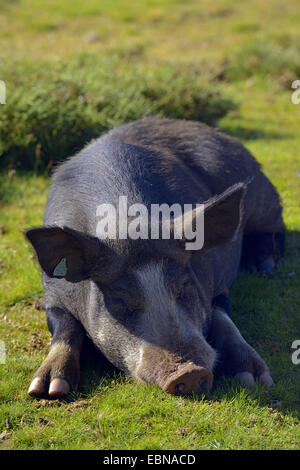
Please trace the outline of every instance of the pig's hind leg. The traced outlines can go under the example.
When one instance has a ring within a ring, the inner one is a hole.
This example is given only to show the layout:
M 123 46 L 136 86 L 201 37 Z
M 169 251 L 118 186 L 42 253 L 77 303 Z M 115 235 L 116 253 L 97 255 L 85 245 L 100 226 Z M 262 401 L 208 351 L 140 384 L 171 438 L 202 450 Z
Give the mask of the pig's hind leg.
M 259 172 L 254 180 L 253 187 L 249 193 L 249 210 L 251 214 L 247 220 L 244 232 L 241 263 L 241 267 L 250 271 L 257 271 L 268 275 L 272 273 L 279 259 L 283 254 L 285 242 L 285 228 L 282 216 L 282 208 L 279 196 L 275 188 L 263 173 Z
M 285 238 L 284 233 L 276 232 L 272 233 L 264 232 L 252 233 L 244 234 L 241 264 L 241 268 L 252 272 L 257 270 L 262 273 L 268 275 L 272 274 L 277 262 L 282 255 L 284 250 Z
M 260 356 L 245 340 L 240 333 L 238 329 L 229 317 L 225 310 L 216 305 L 213 309 L 212 320 L 208 340 L 210 344 L 217 352 L 217 372 L 236 378 L 244 385 L 252 385 L 257 380 L 262 383 L 271 386 L 274 384 L 268 368 L 266 364 Z
M 49 329 L 52 335 L 52 340 L 49 353 L 47 357 L 36 372 L 29 388 L 28 393 L 33 396 L 41 396 L 48 395 L 55 398 L 65 396 L 72 390 L 76 390 L 79 381 L 80 369 L 80 353 L 86 334 L 81 324 L 69 313 L 55 307 L 47 309 L 47 321 Z

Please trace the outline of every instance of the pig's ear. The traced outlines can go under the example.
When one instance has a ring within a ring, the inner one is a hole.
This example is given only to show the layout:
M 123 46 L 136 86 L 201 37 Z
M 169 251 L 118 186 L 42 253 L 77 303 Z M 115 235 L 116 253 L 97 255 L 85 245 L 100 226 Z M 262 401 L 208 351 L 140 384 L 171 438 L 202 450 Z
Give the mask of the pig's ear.
M 188 221 L 189 232 L 196 233 L 197 227 L 197 221 L 198 217 L 202 217 L 203 222 L 198 229 L 203 231 L 204 227 L 204 233 L 197 234 L 194 240 L 189 240 L 185 237 L 177 243 L 194 253 L 202 254 L 219 245 L 226 243 L 234 237 L 238 230 L 242 220 L 243 212 L 243 205 L 244 195 L 248 182 L 245 183 L 239 183 L 232 186 L 221 194 L 210 199 L 189 214 Z M 180 218 L 174 222 L 182 225 L 182 219 Z M 195 243 L 197 237 L 199 242 Z
M 58 278 L 64 278 L 68 281 L 73 282 L 78 282 L 90 278 L 97 260 L 103 253 L 100 240 L 96 238 L 69 228 L 53 226 L 54 227 L 44 227 L 28 230 L 26 236 L 33 246 L 37 254 L 39 262 L 43 270 L 48 276 Z
M 221 194 L 207 201 L 204 205 L 204 244 L 201 252 L 205 252 L 217 246 L 225 243 L 232 239 L 238 231 L 239 228 L 242 221 L 243 213 L 244 197 L 248 182 L 246 183 L 238 183 L 232 186 Z

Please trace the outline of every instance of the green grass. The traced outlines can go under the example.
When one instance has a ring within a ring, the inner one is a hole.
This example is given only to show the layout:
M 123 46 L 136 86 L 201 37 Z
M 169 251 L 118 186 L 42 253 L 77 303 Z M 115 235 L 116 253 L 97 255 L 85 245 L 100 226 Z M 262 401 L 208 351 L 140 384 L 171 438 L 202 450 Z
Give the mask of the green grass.
M 92 0 L 74 3 L 45 0 L 41 9 L 36 1 L 21 0 L 17 2 L 0 1 L 0 38 L 4 48 L 3 57 L 13 55 L 15 59 L 0 63 L 1 73 L 8 78 L 7 106 L 0 105 L 0 121 L 15 135 L 4 139 L 4 126 L 0 124 L 0 140 L 8 149 L 0 180 L 0 339 L 6 342 L 8 363 L 0 365 L 0 449 L 298 449 L 300 441 L 300 366 L 291 363 L 291 343 L 300 337 L 300 178 L 296 175 L 300 170 L 300 107 L 291 103 L 290 82 L 297 73 L 300 39 L 299 27 L 300 11 L 295 0 L 279 7 L 275 0 L 242 2 L 221 0 L 217 2 L 176 1 L 166 0 L 135 0 L 129 10 L 125 1 L 109 2 Z M 27 228 L 41 224 L 49 179 L 38 162 L 48 144 L 47 162 L 63 158 L 68 151 L 65 135 L 69 132 L 73 147 L 80 146 L 93 134 L 145 112 L 177 113 L 176 117 L 187 117 L 189 108 L 197 120 L 197 99 L 208 98 L 210 117 L 218 110 L 218 99 L 228 95 L 239 107 L 217 115 L 219 127 L 242 140 L 262 164 L 265 172 L 281 193 L 288 233 L 286 253 L 272 279 L 241 273 L 231 291 L 234 320 L 247 340 L 266 360 L 277 385 L 271 389 L 257 385 L 248 391 L 232 380 L 217 376 L 213 391 L 207 397 L 180 398 L 167 395 L 154 386 L 140 385 L 107 366 L 91 367 L 83 371 L 79 390 L 64 401 L 35 400 L 27 396 L 27 389 L 34 372 L 47 353 L 50 339 L 44 312 L 35 308 L 37 301 L 42 301 L 40 270 L 23 235 Z M 51 99 L 34 101 L 33 112 L 38 108 L 36 132 L 25 141 L 30 122 L 26 105 L 28 97 L 47 96 L 52 91 Z M 148 100 L 136 92 L 130 109 L 131 89 L 145 90 L 144 70 L 151 75 L 152 94 Z M 97 121 L 99 109 L 86 99 L 88 91 L 94 97 L 101 88 L 105 89 L 97 99 L 106 103 L 105 116 L 101 115 L 101 127 Z M 53 75 L 64 85 L 61 100 L 52 80 Z M 22 172 L 17 164 L 24 157 L 31 172 Z M 97 89 L 97 70 L 93 64 L 104 64 Z M 50 133 L 59 122 L 62 132 L 54 135 Z M 192 106 L 187 96 L 188 88 L 192 91 Z M 90 127 L 79 124 L 82 115 Z M 78 102 L 78 96 L 84 96 L 84 107 Z M 132 86 L 132 79 L 137 76 L 138 87 Z M 39 118 L 44 112 L 46 117 L 44 126 Z M 159 70 L 163 75 L 162 83 L 156 77 Z M 82 134 L 71 133 L 74 125 Z M 86 36 L 95 33 L 93 42 Z
M 74 397 L 67 402 L 33 401 L 29 407 L 25 392 L 18 395 L 17 403 L 6 405 L 6 414 L 9 418 L 9 430 L 14 448 L 39 449 L 199 449 L 273 448 L 280 449 L 287 447 L 297 449 L 299 442 L 299 426 L 296 418 L 288 414 L 284 414 L 273 408 L 261 405 L 263 392 L 257 389 L 249 394 L 231 384 L 219 385 L 218 394 L 207 400 L 201 398 L 187 399 L 166 396 L 163 392 L 151 386 L 134 384 L 131 380 L 116 377 L 115 380 L 107 379 L 96 385 L 92 393 Z M 21 362 L 15 361 L 12 365 L 15 370 L 15 374 L 20 380 L 25 379 L 27 370 Z M 15 385 L 11 380 L 9 390 Z M 31 368 L 37 365 L 32 361 Z

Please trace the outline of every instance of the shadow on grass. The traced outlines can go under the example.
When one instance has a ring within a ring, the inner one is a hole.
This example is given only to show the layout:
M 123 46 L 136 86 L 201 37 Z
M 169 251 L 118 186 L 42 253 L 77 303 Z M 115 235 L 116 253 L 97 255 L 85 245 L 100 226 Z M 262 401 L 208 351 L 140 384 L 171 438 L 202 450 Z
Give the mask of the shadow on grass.
M 82 353 L 81 362 L 81 367 L 82 373 L 78 392 L 82 398 L 83 397 L 88 395 L 100 387 L 108 387 L 113 381 L 117 381 L 121 382 L 125 375 L 111 363 L 106 358 L 93 344 L 91 340 L 86 339 Z M 75 394 L 70 401 L 74 401 L 78 398 Z
M 231 125 L 223 125 L 219 127 L 221 131 L 231 136 L 239 139 L 243 141 L 252 140 L 266 139 L 275 140 L 285 139 L 293 136 L 290 134 L 271 131 L 266 131 L 254 126 L 252 127 L 240 125 L 235 125 L 233 120 Z
M 198 401 L 199 403 L 205 401 L 216 403 L 226 400 L 230 407 L 230 402 L 241 396 L 241 391 L 244 397 L 248 400 L 256 403 L 263 408 L 267 407 L 270 412 L 277 411 L 285 415 L 288 415 L 300 421 L 300 399 L 290 400 L 284 400 L 281 396 L 281 390 L 277 386 L 270 388 L 256 382 L 252 387 L 244 387 L 236 380 L 232 378 L 219 375 L 215 375 L 214 385 L 211 391 L 205 394 L 196 394 L 182 397 L 188 401 Z M 106 390 L 117 383 L 121 386 L 126 377 L 124 374 L 110 363 L 100 354 L 99 357 L 100 363 L 91 365 L 90 363 L 83 371 L 79 391 L 70 395 L 62 401 L 69 403 L 84 399 L 91 393 L 98 389 L 101 393 L 101 389 Z

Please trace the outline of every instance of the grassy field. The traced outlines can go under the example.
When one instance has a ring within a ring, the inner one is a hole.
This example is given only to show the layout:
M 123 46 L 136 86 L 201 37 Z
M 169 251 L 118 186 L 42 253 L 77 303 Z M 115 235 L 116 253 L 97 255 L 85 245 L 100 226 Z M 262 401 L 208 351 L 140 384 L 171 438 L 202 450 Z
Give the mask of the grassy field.
M 300 366 L 291 362 L 293 340 L 300 339 L 300 136 L 299 132 L 300 106 L 291 103 L 291 81 L 300 77 L 300 9 L 296 0 L 284 4 L 274 0 L 257 1 L 133 0 L 97 1 L 72 1 L 44 0 L 42 9 L 38 0 L 0 1 L 0 79 L 7 81 L 7 105 L 0 105 L 0 172 L 0 340 L 5 342 L 7 350 L 6 364 L 0 364 L 0 449 L 300 449 Z M 69 150 L 81 146 L 85 140 L 121 122 L 154 112 L 178 117 L 200 119 L 213 122 L 224 131 L 241 139 L 262 164 L 265 172 L 280 192 L 288 234 L 286 252 L 272 279 L 241 273 L 231 292 L 234 320 L 246 339 L 263 357 L 269 366 L 276 385 L 270 389 L 258 385 L 246 390 L 233 380 L 217 377 L 210 395 L 187 398 L 168 396 L 156 387 L 138 384 L 107 365 L 91 365 L 83 372 L 79 390 L 64 401 L 34 400 L 26 394 L 33 373 L 47 354 L 50 338 L 43 311 L 37 308 L 43 299 L 39 267 L 23 234 L 27 228 L 41 224 L 49 183 L 50 154 L 54 151 L 53 159 L 62 159 Z M 92 97 L 99 93 L 94 63 L 102 66 L 100 105 L 96 109 L 88 93 L 89 89 Z M 64 84 L 60 95 L 48 77 L 48 72 Z M 75 87 L 65 108 L 64 100 L 70 90 L 70 83 Z M 30 100 L 38 111 L 36 116 L 28 111 Z M 163 80 L 157 80 L 151 70 L 162 74 Z M 71 148 L 66 144 L 70 134 L 72 139 Z M 41 94 L 33 91 L 38 86 Z

